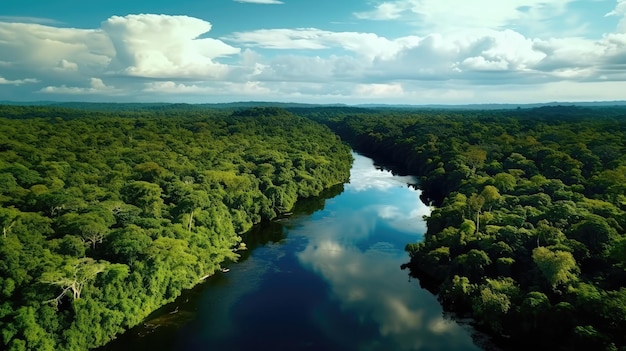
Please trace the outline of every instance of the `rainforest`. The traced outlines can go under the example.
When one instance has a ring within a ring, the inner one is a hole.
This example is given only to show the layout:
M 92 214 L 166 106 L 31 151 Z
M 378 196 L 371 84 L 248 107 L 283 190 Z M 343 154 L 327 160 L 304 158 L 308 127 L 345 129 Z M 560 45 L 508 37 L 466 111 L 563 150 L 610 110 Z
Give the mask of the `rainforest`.
M 0 225 L 0 312 L 1 348 L 12 350 L 84 350 L 102 345 L 126 329 L 137 324 L 151 312 L 214 273 L 225 260 L 236 261 L 241 245 L 239 236 L 257 223 L 270 220 L 289 212 L 298 199 L 316 196 L 323 190 L 347 180 L 352 159 L 349 148 L 325 126 L 277 109 L 254 109 L 235 113 L 214 111 L 138 111 L 113 113 L 50 108 L 2 107 L 0 111 Z
M 0 107 L 0 323 L 2 347 L 11 350 L 81 350 L 101 346 L 217 271 L 227 262 L 235 262 L 244 246 L 240 237 L 255 225 L 288 216 L 299 199 L 314 198 L 328 188 L 347 182 L 352 162 L 350 147 L 399 173 L 418 176 L 424 202 L 432 205 L 423 241 L 406 243 L 406 270 L 432 292 L 447 311 L 459 317 L 471 317 L 476 327 L 489 333 L 503 349 L 626 350 L 626 144 L 626 108 L 561 106 L 491 111 L 475 110 L 327 107 L 202 108 L 198 105 L 128 105 Z
M 435 294 L 446 309 L 460 316 L 469 316 L 475 319 L 477 326 L 497 336 L 506 349 L 626 350 L 626 193 L 626 108 L 584 108 L 572 106 L 547 106 L 542 108 L 501 111 L 391 111 L 372 113 L 352 111 L 343 115 L 328 111 L 307 111 L 310 116 L 326 123 L 357 150 L 394 165 L 398 170 L 419 176 L 424 199 L 435 206 L 427 221 L 427 232 L 423 241 L 406 244 L 410 260 L 405 267 Z

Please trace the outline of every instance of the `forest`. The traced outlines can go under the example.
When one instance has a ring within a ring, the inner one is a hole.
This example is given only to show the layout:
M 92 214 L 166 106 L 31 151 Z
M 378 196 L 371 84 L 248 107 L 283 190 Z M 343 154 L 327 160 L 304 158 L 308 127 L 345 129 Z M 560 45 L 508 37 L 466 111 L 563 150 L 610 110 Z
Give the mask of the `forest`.
M 236 261 L 243 249 L 240 237 L 256 224 L 288 214 L 298 199 L 315 197 L 325 190 L 348 181 L 352 158 L 349 148 L 327 127 L 277 108 L 255 108 L 235 111 L 155 106 L 149 109 L 108 109 L 96 110 L 43 106 L 0 106 L 0 350 L 84 350 L 105 344 L 118 334 L 139 323 L 150 313 L 220 269 L 225 262 Z
M 424 200 L 433 206 L 424 240 L 405 245 L 411 260 L 404 266 L 438 297 L 445 309 L 456 316 L 473 318 L 477 327 L 492 334 L 505 349 L 626 350 L 626 108 L 584 108 L 570 105 L 502 111 L 386 110 L 382 111 L 322 109 L 301 109 L 298 113 L 327 125 L 357 150 L 394 167 L 396 171 L 420 176 L 420 186 Z
M 476 327 L 491 334 L 504 349 L 626 350 L 626 108 L 558 106 L 511 110 L 463 110 L 331 107 L 302 107 L 212 108 L 180 104 L 124 105 L 70 105 L 58 106 L 0 106 L 0 348 L 11 350 L 79 350 L 101 346 L 142 319 L 238 257 L 245 248 L 240 237 L 254 226 L 288 214 L 299 199 L 315 199 L 321 192 L 348 181 L 352 159 L 348 145 L 401 173 L 419 175 L 423 201 L 433 206 L 423 241 L 406 244 L 408 270 L 439 298 L 445 310 L 459 317 L 472 317 Z

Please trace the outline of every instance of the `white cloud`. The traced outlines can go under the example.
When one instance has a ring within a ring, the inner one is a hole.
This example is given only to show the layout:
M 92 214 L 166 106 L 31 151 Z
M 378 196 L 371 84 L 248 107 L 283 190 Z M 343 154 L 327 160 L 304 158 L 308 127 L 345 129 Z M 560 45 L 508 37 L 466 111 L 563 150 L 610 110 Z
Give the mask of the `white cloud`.
M 242 3 L 246 3 L 265 4 L 283 4 L 283 2 L 282 1 L 274 0 L 234 0 L 234 1 Z
M 261 66 L 257 66 L 255 78 L 262 80 L 283 79 L 291 81 L 350 80 L 376 80 L 369 83 L 364 82 L 360 84 L 393 84 L 397 80 L 433 80 L 457 78 L 462 79 L 466 73 L 474 71 L 500 71 L 527 72 L 545 57 L 545 53 L 534 47 L 534 41 L 514 31 L 476 30 L 460 33 L 442 34 L 434 34 L 423 37 L 409 36 L 390 39 L 371 33 L 345 32 L 332 32 L 312 29 L 286 29 L 264 30 L 234 34 L 227 39 L 247 46 L 268 49 L 298 49 L 318 50 L 325 49 L 332 52 L 347 51 L 342 57 L 332 54 L 323 56 L 287 55 L 280 55 Z M 395 84 L 395 94 L 399 92 Z
M 77 71 L 78 69 L 78 64 L 74 62 L 69 61 L 65 59 L 62 59 L 55 68 L 56 70 L 61 71 Z
M 143 91 L 148 92 L 164 93 L 183 94 L 209 93 L 215 90 L 212 88 L 201 86 L 194 84 L 189 84 L 179 83 L 172 81 L 160 81 L 158 82 L 154 82 L 146 83 Z
M 359 19 L 384 20 L 393 20 L 402 19 L 413 22 L 417 27 L 437 32 L 448 32 L 471 28 L 483 28 L 500 29 L 512 23 L 522 24 L 529 21 L 538 21 L 563 12 L 567 4 L 574 0 L 510 0 L 504 1 L 496 0 L 457 1 L 453 5 L 449 2 L 436 0 L 395 0 L 380 2 L 372 11 L 354 13 Z
M 75 63 L 79 62 L 87 74 L 93 75 L 95 71 L 100 72 L 109 62 L 114 53 L 110 40 L 102 31 L 98 30 L 67 28 L 60 28 L 38 24 L 24 23 L 8 23 L 0 22 L 0 61 L 8 63 L 15 72 L 21 72 L 25 74 L 38 74 L 43 78 L 60 75 L 54 73 L 60 62 L 64 60 Z M 64 73 L 63 78 L 67 79 L 69 77 Z
M 382 20 L 392 20 L 400 18 L 404 12 L 409 11 L 410 8 L 409 3 L 405 2 L 395 1 L 397 2 L 384 2 L 376 6 L 374 10 L 366 12 L 355 13 L 356 17 L 361 19 Z
M 87 77 L 102 76 L 109 74 L 156 78 L 186 78 L 191 77 L 208 79 L 220 77 L 228 72 L 228 66 L 217 62 L 218 58 L 238 54 L 240 50 L 216 39 L 205 37 L 211 29 L 211 23 L 198 19 L 185 16 L 150 15 L 131 15 L 123 17 L 114 16 L 102 23 L 102 29 L 90 29 L 60 28 L 38 24 L 24 23 L 8 23 L 0 22 L 0 62 L 10 66 L 17 72 L 37 72 L 44 79 L 68 79 L 76 82 Z
M 418 39 L 417 37 L 404 37 L 396 41 L 379 36 L 374 33 L 352 32 L 335 32 L 322 30 L 315 28 L 298 28 L 296 29 L 264 29 L 246 32 L 237 32 L 223 39 L 247 46 L 271 49 L 298 49 L 319 50 L 333 48 L 339 48 L 371 58 L 376 57 L 391 57 L 403 47 Z
M 473 57 L 470 57 L 463 60 L 461 66 L 465 68 L 469 68 L 470 70 L 483 71 L 506 71 L 509 67 L 508 63 L 503 60 L 495 60 L 493 61 L 485 59 L 483 56 L 477 56 Z
M 38 79 L 30 78 L 14 80 L 10 80 L 3 78 L 5 77 L 0 76 L 0 85 L 19 85 L 31 83 L 38 83 L 39 81 Z
M 92 95 L 97 94 L 112 95 L 120 92 L 120 90 L 115 88 L 116 87 L 108 86 L 99 78 L 91 78 L 90 83 L 88 87 L 69 87 L 65 85 L 57 86 L 49 86 L 45 87 L 40 90 L 41 93 L 54 94 L 83 95 Z
M 626 31 L 610 33 L 592 39 L 580 36 L 552 35 L 534 36 L 522 30 L 500 28 L 514 22 L 540 18 L 539 10 L 545 9 L 548 14 L 557 12 L 569 1 L 514 0 L 497 4 L 484 0 L 480 4 L 493 6 L 498 16 L 458 4 L 449 16 L 460 25 L 434 25 L 426 31 L 429 23 L 444 15 L 442 4 L 431 0 L 382 1 L 378 7 L 378 18 L 373 12 L 358 14 L 365 18 L 421 20 L 416 35 L 392 36 L 371 32 L 322 30 L 317 28 L 281 28 L 236 32 L 220 38 L 210 38 L 212 24 L 204 20 L 193 17 L 143 14 L 111 17 L 95 29 L 64 28 L 32 23 L 0 23 L 0 95 L 13 96 L 35 92 L 75 95 L 125 96 L 129 99 L 150 99 L 203 102 L 214 99 L 358 103 L 454 103 L 508 101 L 517 102 L 550 101 L 564 98 L 585 99 L 574 93 L 574 87 L 590 94 L 590 98 L 602 100 L 602 94 L 615 99 L 615 84 L 626 80 Z M 618 1 L 614 9 L 606 15 L 626 17 L 624 1 Z M 478 18 L 484 15 L 486 25 L 494 28 L 479 28 Z M 433 9 L 430 18 L 421 13 Z M 552 88 L 558 83 L 561 90 Z
M 391 83 L 387 84 L 358 84 L 355 88 L 355 94 L 358 96 L 373 97 L 377 98 L 384 97 L 394 97 L 400 95 L 404 95 L 404 91 L 402 85 L 397 83 Z
M 623 33 L 626 32 L 626 0 L 617 0 L 617 4 L 614 10 L 613 10 L 605 15 L 606 16 L 614 16 L 621 17 L 621 18 L 618 25 L 618 31 Z
M 205 95 L 207 94 L 225 96 L 233 96 L 237 94 L 244 94 L 248 96 L 263 96 L 270 95 L 272 90 L 264 86 L 264 84 L 257 81 L 237 82 L 210 82 L 180 83 L 172 81 L 162 81 L 146 83 L 143 92 L 153 93 L 167 95 L 173 94 L 180 95 Z
M 263 29 L 246 32 L 236 32 L 224 39 L 248 46 L 275 49 L 325 49 L 329 47 L 320 40 L 324 33 L 333 33 L 323 31 L 313 28 L 302 28 L 298 29 Z
M 478 30 L 443 35 L 434 34 L 423 37 L 411 36 L 389 39 L 370 33 L 346 32 L 332 32 L 315 29 L 275 29 L 233 34 L 229 39 L 247 46 L 265 49 L 305 49 L 317 51 L 324 49 L 331 52 L 347 51 L 345 55 L 330 54 L 313 56 L 288 54 L 279 55 L 268 61 L 257 55 L 254 64 L 247 63 L 248 79 L 267 81 L 313 82 L 350 81 L 357 83 L 351 90 L 360 94 L 381 96 L 381 87 L 396 89 L 388 96 L 401 95 L 402 86 L 397 82 L 409 80 L 424 81 L 458 79 L 470 80 L 483 72 L 496 71 L 516 73 L 503 79 L 517 79 L 518 83 L 529 82 L 536 78 L 537 74 L 542 75 L 540 63 L 546 67 L 549 60 L 543 61 L 548 54 L 536 39 L 530 39 L 514 31 Z M 586 45 L 584 50 L 591 53 L 595 50 Z M 549 42 L 547 48 L 554 44 Z M 378 86 L 370 84 L 383 84 Z
M 626 0 L 617 0 L 617 4 L 614 10 L 611 11 L 605 15 L 605 17 L 612 16 L 622 16 L 626 15 Z
M 535 65 L 535 69 L 546 72 L 549 72 L 566 69 L 591 69 L 595 66 L 599 66 L 601 58 L 605 55 L 607 47 L 601 40 L 599 42 L 581 38 L 558 38 L 560 39 L 539 40 L 535 40 L 533 44 L 534 49 L 544 53 L 545 57 Z M 621 50 L 625 50 L 626 46 L 622 46 Z
M 144 14 L 121 17 L 115 15 L 103 23 L 102 27 L 113 43 L 116 53 L 110 67 L 113 72 L 134 76 L 158 78 L 202 77 L 207 79 L 218 78 L 227 73 L 229 67 L 213 60 L 216 58 L 240 53 L 239 49 L 226 44 L 222 41 L 210 38 L 200 38 L 211 30 L 211 24 L 203 20 L 186 16 L 175 16 Z

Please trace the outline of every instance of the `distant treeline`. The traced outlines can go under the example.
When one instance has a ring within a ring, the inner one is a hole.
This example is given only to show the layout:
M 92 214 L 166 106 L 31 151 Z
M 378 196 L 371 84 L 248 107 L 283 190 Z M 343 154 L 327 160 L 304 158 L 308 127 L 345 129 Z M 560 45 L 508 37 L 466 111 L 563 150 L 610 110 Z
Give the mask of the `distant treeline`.
M 404 171 L 421 176 L 421 186 L 426 201 L 436 205 L 427 220 L 428 228 L 424 242 L 407 244 L 406 248 L 411 258 L 407 266 L 424 282 L 430 281 L 434 291 L 447 310 L 473 317 L 481 327 L 489 330 L 511 349 L 626 350 L 626 111 L 621 108 L 544 107 L 530 110 L 492 111 L 403 111 L 369 112 L 330 110 L 307 110 L 302 113 L 328 125 L 358 151 L 395 165 Z
M 0 344 L 0 350 L 84 350 L 102 345 L 124 330 L 141 322 L 144 317 L 216 271 L 224 260 L 237 260 L 241 235 L 256 223 L 269 220 L 290 211 L 298 199 L 316 196 L 325 189 L 348 180 L 352 159 L 349 148 L 326 127 L 276 108 L 259 108 L 232 113 L 218 110 L 177 108 L 133 111 L 91 111 L 54 107 L 0 106 Z

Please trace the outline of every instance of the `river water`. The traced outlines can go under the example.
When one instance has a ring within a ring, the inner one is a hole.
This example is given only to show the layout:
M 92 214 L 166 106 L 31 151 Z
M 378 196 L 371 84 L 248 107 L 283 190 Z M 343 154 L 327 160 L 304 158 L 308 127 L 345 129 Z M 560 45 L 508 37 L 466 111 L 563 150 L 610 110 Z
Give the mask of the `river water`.
M 174 303 L 159 310 L 142 325 L 131 330 L 102 350 L 355 350 L 481 350 L 473 342 L 472 329 L 445 316 L 435 297 L 399 267 L 409 259 L 403 249 L 406 243 L 420 241 L 426 229 L 422 216 L 429 214 L 429 208 L 421 202 L 418 191 L 407 185 L 416 183 L 412 177 L 401 177 L 376 167 L 371 159 L 355 154 L 350 183 L 345 185 L 341 193 L 331 198 L 303 202 L 291 218 L 259 227 L 245 239 L 249 248 L 238 263 L 229 265 L 230 272 L 217 274 L 182 296 Z

